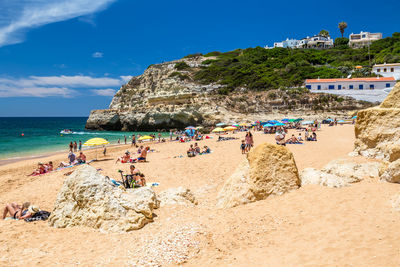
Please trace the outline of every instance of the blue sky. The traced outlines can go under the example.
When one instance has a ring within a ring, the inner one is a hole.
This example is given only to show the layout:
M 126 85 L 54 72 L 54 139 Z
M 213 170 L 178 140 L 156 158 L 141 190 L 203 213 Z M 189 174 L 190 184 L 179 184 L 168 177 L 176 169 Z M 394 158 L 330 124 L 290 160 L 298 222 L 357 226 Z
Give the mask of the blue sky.
M 384 2 L 366 1 L 329 2 L 325 1 L 271 1 L 251 0 L 245 1 L 225 0 L 182 1 L 88 0 L 0 0 L 0 116 L 87 116 L 92 109 L 107 108 L 116 90 L 132 76 L 139 75 L 151 64 L 180 58 L 188 54 L 199 52 L 226 51 L 241 48 L 270 45 L 275 41 L 280 41 L 289 37 L 300 38 L 318 33 L 322 29 L 327 29 L 334 38 L 340 35 L 337 25 L 339 21 L 345 21 L 349 24 L 344 35 L 361 31 L 382 32 L 385 38 L 400 29 L 400 23 L 397 18 L 400 5 L 398 0 L 388 0 Z

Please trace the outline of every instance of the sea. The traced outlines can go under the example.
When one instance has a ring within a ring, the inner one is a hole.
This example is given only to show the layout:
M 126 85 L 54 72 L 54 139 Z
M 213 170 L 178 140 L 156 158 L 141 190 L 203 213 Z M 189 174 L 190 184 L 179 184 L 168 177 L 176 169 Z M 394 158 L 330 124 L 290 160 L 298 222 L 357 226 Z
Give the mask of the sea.
M 56 152 L 69 151 L 69 142 L 74 141 L 78 143 L 82 140 L 82 144 L 88 140 L 95 137 L 100 137 L 108 140 L 112 144 L 117 144 L 119 138 L 122 145 L 124 142 L 124 136 L 127 136 L 127 143 L 130 143 L 132 134 L 151 134 L 151 132 L 128 132 L 106 131 L 97 131 L 85 130 L 86 117 L 0 117 L 0 160 L 18 159 L 37 156 L 41 156 Z M 64 129 L 71 129 L 73 134 L 63 134 L 59 133 Z

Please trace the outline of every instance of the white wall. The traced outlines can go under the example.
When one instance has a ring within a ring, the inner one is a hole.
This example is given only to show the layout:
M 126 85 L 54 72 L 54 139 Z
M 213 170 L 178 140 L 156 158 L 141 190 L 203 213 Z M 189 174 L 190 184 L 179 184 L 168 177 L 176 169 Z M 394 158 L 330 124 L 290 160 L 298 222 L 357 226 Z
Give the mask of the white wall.
M 394 81 L 390 82 L 384 81 L 376 81 L 372 82 L 333 82 L 329 83 L 325 82 L 317 83 L 318 82 L 313 83 L 309 83 L 305 85 L 311 85 L 311 90 L 328 90 L 332 91 L 337 90 L 360 90 L 359 87 L 360 84 L 363 85 L 363 89 L 360 91 L 367 90 L 371 90 L 373 89 L 369 89 L 371 84 L 375 85 L 373 90 L 379 90 L 387 89 L 386 84 L 389 84 L 389 88 L 394 87 L 394 86 L 396 82 Z M 334 89 L 329 89 L 329 85 L 334 85 Z M 339 85 L 341 85 L 341 89 L 337 89 Z M 353 85 L 353 89 L 350 89 L 350 85 Z M 318 86 L 320 86 L 320 89 L 318 89 Z
M 378 75 L 380 75 L 384 77 L 393 77 L 397 80 L 400 80 L 400 66 L 386 66 L 378 67 L 374 66 L 373 68 L 373 72 Z M 394 68 L 394 72 L 391 72 L 391 69 Z M 388 70 L 386 71 L 388 72 L 384 72 L 384 69 Z M 376 71 L 379 69 L 380 69 L 380 72 Z

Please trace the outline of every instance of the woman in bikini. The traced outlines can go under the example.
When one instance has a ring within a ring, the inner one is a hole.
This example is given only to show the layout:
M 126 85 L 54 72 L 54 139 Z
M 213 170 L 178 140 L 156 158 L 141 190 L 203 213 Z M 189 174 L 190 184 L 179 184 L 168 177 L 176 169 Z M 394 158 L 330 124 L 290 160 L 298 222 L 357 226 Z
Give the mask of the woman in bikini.
M 11 203 L 6 204 L 6 205 L 3 212 L 3 217 L 1 218 L 5 219 L 7 216 L 7 214 L 10 214 L 11 217 L 15 219 L 19 219 L 23 217 L 26 218 L 23 216 L 27 215 L 29 206 L 30 206 L 30 202 L 26 202 L 21 205 L 19 205 L 16 203 Z

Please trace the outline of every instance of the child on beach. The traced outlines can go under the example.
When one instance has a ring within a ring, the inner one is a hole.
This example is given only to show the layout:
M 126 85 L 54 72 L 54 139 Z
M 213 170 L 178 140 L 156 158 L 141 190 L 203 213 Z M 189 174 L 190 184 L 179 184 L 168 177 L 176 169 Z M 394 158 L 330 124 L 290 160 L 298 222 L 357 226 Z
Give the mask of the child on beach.
M 242 153 L 242 154 L 246 154 L 246 147 L 245 142 L 243 139 L 242 142 L 240 146 Z

